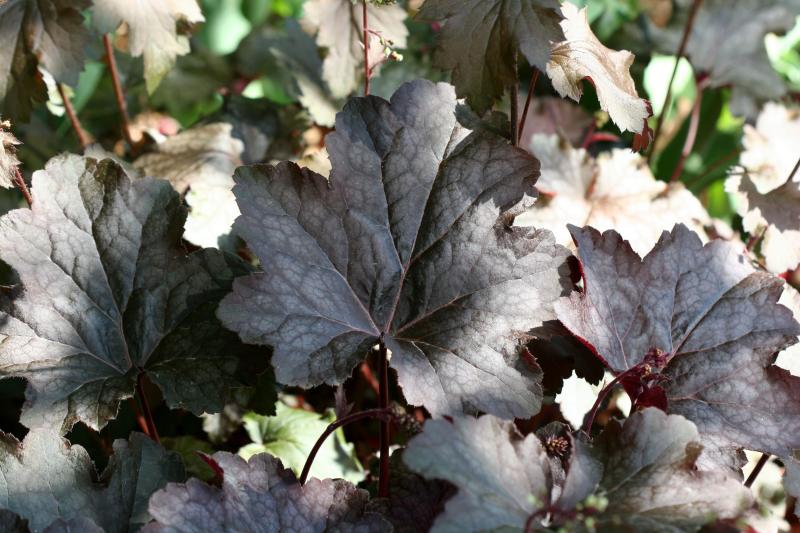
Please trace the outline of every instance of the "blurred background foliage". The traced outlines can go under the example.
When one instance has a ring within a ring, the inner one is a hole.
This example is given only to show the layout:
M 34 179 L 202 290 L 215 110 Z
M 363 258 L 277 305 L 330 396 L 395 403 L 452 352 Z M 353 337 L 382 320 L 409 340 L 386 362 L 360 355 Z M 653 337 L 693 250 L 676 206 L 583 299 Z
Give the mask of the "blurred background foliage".
M 191 38 L 191 53 L 180 58 L 152 96 L 146 90 L 141 58 L 116 54 L 129 110 L 138 136 L 170 136 L 183 129 L 220 120 L 229 121 L 244 143 L 243 163 L 303 158 L 318 152 L 331 125 L 317 124 L 301 101 L 297 83 L 322 84 L 316 72 L 322 58 L 311 37 L 304 37 L 297 23 L 303 11 L 303 0 L 200 0 L 206 21 Z M 330 387 L 308 391 L 286 390 L 274 418 L 235 409 L 201 419 L 184 412 L 171 412 L 158 401 L 160 393 L 156 387 L 147 387 L 157 407 L 155 416 L 166 445 L 186 456 L 194 473 L 202 478 L 212 475 L 193 452 L 220 449 L 248 454 L 256 450 L 291 450 L 293 467 L 331 417 Z M 634 50 L 637 58 L 630 71 L 641 94 L 651 101 L 655 115 L 665 113 L 664 127 L 650 164 L 656 178 L 668 182 L 680 159 L 697 93 L 691 64 L 681 59 L 668 110 L 661 109 L 676 57 L 652 53 L 634 37 L 644 18 L 670 17 L 659 0 L 572 0 L 586 8 L 595 34 L 610 48 Z M 730 89 L 704 91 L 696 142 L 680 180 L 698 197 L 711 215 L 741 232 L 742 225 L 731 196 L 725 191 L 724 180 L 736 164 L 745 121 L 729 111 Z M 103 60 L 102 42 L 92 43 L 88 60 L 76 86 L 67 91 L 84 127 L 105 150 L 120 156 L 126 153 L 110 74 Z M 81 152 L 54 82 L 49 84 L 48 104 L 36 107 L 29 121 L 14 124 L 14 132 L 23 143 L 18 152 L 26 178 L 60 152 Z M 401 61 L 388 62 L 373 80 L 372 93 L 387 98 L 403 83 L 421 77 L 437 81 L 449 78 L 430 64 L 437 28 L 410 18 L 405 21 L 410 35 Z M 541 131 L 575 130 L 578 140 L 588 134 L 608 133 L 589 147 L 592 154 L 630 145 L 631 134 L 622 136 L 599 107 L 592 85 L 586 84 L 581 104 L 566 104 L 582 111 L 564 124 L 550 124 L 547 113 L 532 112 L 523 139 Z M 373 469 L 376 427 L 366 424 L 347 430 L 351 446 L 342 435 L 319 468 L 343 472 L 356 480 L 365 478 L 361 468 Z M 797 100 L 800 93 L 800 17 L 793 30 L 783 36 L 768 35 L 766 39 L 770 60 Z M 78 424 L 68 438 L 87 447 L 100 468 L 108 456 L 113 438 L 125 437 L 137 425 L 131 405 L 123 404 L 119 417 L 97 435 Z M 25 430 L 18 422 L 25 386 L 21 380 L 1 380 L 0 385 L 0 429 L 22 436 Z M 361 405 L 375 403 L 375 391 L 349 383 L 348 398 Z M 17 189 L 0 190 L 0 213 L 24 205 Z M 536 85 L 534 102 L 544 102 L 555 93 L 544 75 Z M 338 110 L 343 102 L 330 100 L 322 86 L 315 104 L 324 110 Z M 533 72 L 525 64 L 521 72 L 520 87 L 527 88 Z M 0 271 L 4 284 L 14 283 L 13 273 L 7 267 Z M 422 1 L 400 2 L 413 14 Z M 287 426 L 302 437 L 300 441 L 288 442 Z M 322 414 L 303 415 L 304 406 Z M 497 108 L 507 111 L 510 103 L 505 99 Z

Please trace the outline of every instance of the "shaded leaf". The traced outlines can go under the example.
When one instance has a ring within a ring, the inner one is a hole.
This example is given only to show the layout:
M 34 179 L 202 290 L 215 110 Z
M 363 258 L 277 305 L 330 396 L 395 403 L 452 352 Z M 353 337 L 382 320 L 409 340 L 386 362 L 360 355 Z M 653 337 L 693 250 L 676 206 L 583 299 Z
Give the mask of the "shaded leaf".
M 232 192 L 234 171 L 241 163 L 241 157 L 244 147 L 241 141 L 232 137 L 232 125 L 225 123 L 212 123 L 191 128 L 167 139 L 156 147 L 155 152 L 141 156 L 134 163 L 135 167 L 142 170 L 146 175 L 168 180 L 179 193 L 186 195 L 186 201 L 190 208 L 185 227 L 184 238 L 196 245 L 206 247 L 218 247 L 220 239 L 230 233 L 231 227 L 239 212 Z
M 787 494 L 795 499 L 794 514 L 800 516 L 800 460 L 793 458 L 789 458 L 785 463 L 784 486 Z
M 0 509 L 0 530 L 6 533 L 29 533 L 28 521 L 23 519 L 18 515 L 8 510 Z
M 250 271 L 241 260 L 210 249 L 187 255 L 178 245 L 186 212 L 168 182 L 150 179 L 130 179 L 116 163 L 72 156 L 61 156 L 50 161 L 45 170 L 33 174 L 33 208 L 13 211 L 0 219 L 0 257 L 18 272 L 22 285 L 3 298 L 0 315 L 0 377 L 23 377 L 29 381 L 21 422 L 30 427 L 48 423 L 67 431 L 77 420 L 98 429 L 115 416 L 119 400 L 132 396 L 138 373 L 143 372 L 160 387 L 169 406 L 189 409 L 197 414 L 221 409 L 225 399 L 243 384 L 236 376 L 240 356 L 253 356 L 253 350 L 238 343 L 235 335 L 224 330 L 214 315 L 218 300 L 229 290 L 233 277 Z
M 511 422 L 501 421 L 489 415 L 476 419 L 428 420 L 422 434 L 413 438 L 404 454 L 405 463 L 413 470 L 426 477 L 448 480 L 458 487 L 458 493 L 447 501 L 444 512 L 436 520 L 431 531 L 483 531 L 507 528 L 543 527 L 549 514 L 549 525 L 572 531 L 588 528 L 590 518 L 599 531 L 692 531 L 717 518 L 735 518 L 750 505 L 750 492 L 736 480 L 718 472 L 696 471 L 695 462 L 702 447 L 694 424 L 679 416 L 670 416 L 651 408 L 634 414 L 622 425 L 613 422 L 595 445 L 559 432 L 557 428 L 545 427 L 540 437 L 532 434 L 522 437 Z
M 97 525 L 94 521 L 88 518 L 74 518 L 69 520 L 59 519 L 57 520 L 44 529 L 44 533 L 106 533 L 102 528 Z
M 193 24 L 205 21 L 196 0 L 143 0 L 136 2 L 125 0 L 94 0 L 92 15 L 93 24 L 101 33 L 109 33 L 118 29 L 122 23 L 127 25 L 126 49 L 133 57 L 143 56 L 144 64 L 144 74 L 148 92 L 153 93 L 164 77 L 174 64 L 177 56 L 186 54 L 190 51 L 189 40 L 178 31 L 186 24 Z
M 93 523 L 96 530 L 122 533 L 137 529 L 150 520 L 147 507 L 150 496 L 171 481 L 182 481 L 185 477 L 180 459 L 176 454 L 169 453 L 141 433 L 133 433 L 128 441 L 120 440 L 114 441 L 114 454 L 98 481 L 93 464 L 86 450 L 76 445 L 71 446 L 54 431 L 41 429 L 29 432 L 22 444 L 9 435 L 2 435 L 0 446 L 0 508 L 8 509 L 28 521 L 32 530 L 40 531 L 50 526 L 49 531 L 89 530 L 82 527 Z
M 248 531 L 256 533 L 268 533 L 291 530 L 315 532 L 330 531 L 348 531 L 381 532 L 387 530 L 388 524 L 377 514 L 364 512 L 369 494 L 342 480 L 320 480 L 312 478 L 304 486 L 300 485 L 292 472 L 284 469 L 279 460 L 266 454 L 256 455 L 247 463 L 240 457 L 221 451 L 212 457 L 224 471 L 222 488 L 210 486 L 193 478 L 184 484 L 171 484 L 151 497 L 149 509 L 156 521 L 145 527 L 143 532 L 178 531 L 196 532 L 207 531 Z
M 403 450 L 392 453 L 390 468 L 391 474 L 389 482 L 389 499 L 374 499 L 369 502 L 368 510 L 382 514 L 392 525 L 394 533 L 415 533 L 421 531 L 429 531 L 438 515 L 444 510 L 445 504 L 456 492 L 456 488 L 449 482 L 435 479 L 426 479 L 422 476 L 410 470 L 403 461 Z
M 262 416 L 255 413 L 246 413 L 242 419 L 246 430 L 253 443 L 240 448 L 238 454 L 246 460 L 259 453 L 268 453 L 279 460 L 299 476 L 316 441 L 335 419 L 333 412 L 329 411 L 322 415 L 301 409 L 292 408 L 279 401 L 275 407 L 275 416 Z M 338 478 L 357 483 L 364 479 L 365 473 L 355 454 L 355 447 L 346 441 L 343 430 L 339 429 L 327 439 L 317 453 L 310 475 L 319 479 Z
M 565 40 L 554 44 L 546 70 L 556 90 L 562 97 L 567 96 L 578 102 L 582 95 L 582 81 L 587 78 L 594 86 L 602 109 L 608 112 L 611 119 L 622 131 L 630 131 L 638 134 L 642 139 L 641 144 L 635 147 L 636 150 L 647 148 L 653 135 L 646 121 L 653 113 L 648 101 L 639 97 L 629 70 L 634 60 L 634 55 L 625 50 L 617 51 L 606 48 L 593 33 L 587 19 L 587 8 L 579 9 L 568 1 L 560 6 L 565 19 L 561 23 Z
M 595 494 L 608 503 L 596 519 L 598 530 L 673 532 L 695 531 L 715 520 L 736 518 L 750 506 L 752 497 L 748 489 L 737 480 L 719 471 L 702 471 L 697 469 L 696 461 L 702 450 L 702 440 L 695 425 L 681 416 L 667 415 L 653 407 L 633 414 L 622 424 L 615 421 L 608 425 L 591 450 L 593 457 L 605 466 Z M 590 490 L 596 470 L 593 466 L 572 462 L 566 485 Z
M 605 372 L 603 364 L 596 358 L 594 354 L 564 328 L 556 319 L 546 323 L 532 332 L 534 337 L 526 346 L 544 372 L 543 387 L 546 395 L 553 396 L 561 390 L 563 380 L 570 377 L 574 370 L 578 376 L 594 384 L 598 384 L 603 377 Z
M 590 127 L 594 122 L 592 116 L 579 106 L 568 100 L 556 97 L 535 95 L 531 104 L 526 122 L 520 138 L 519 146 L 531 146 L 535 135 L 557 135 L 566 140 L 574 146 L 580 145 L 584 139 Z
M 324 126 L 333 126 L 340 98 L 332 94 L 327 83 L 323 78 L 323 62 L 319 55 L 316 43 L 308 34 L 304 33 L 297 22 L 289 18 L 286 22 L 285 31 L 279 32 L 270 27 L 264 27 L 250 34 L 241 44 L 236 54 L 236 58 L 244 72 L 254 77 L 266 75 L 280 80 L 288 93 L 299 101 L 308 112 L 315 123 Z
M 711 87 L 733 86 L 730 108 L 735 115 L 755 117 L 761 104 L 766 101 L 779 99 L 786 93 L 787 89 L 782 79 L 772 68 L 765 46 L 765 36 L 770 33 L 784 33 L 794 26 L 796 16 L 800 15 L 800 3 L 796 0 L 707 0 L 702 3 L 687 42 L 686 55 L 697 74 L 708 76 Z M 659 52 L 671 55 L 676 54 L 687 20 L 692 0 L 680 0 L 675 3 L 677 8 L 667 27 L 661 28 L 653 24 L 648 24 L 648 34 Z
M 614 373 L 627 372 L 642 394 L 653 387 L 662 387 L 669 401 L 669 412 L 683 415 L 696 424 L 713 455 L 716 449 L 731 450 L 742 447 L 785 456 L 800 445 L 800 379 L 773 365 L 777 352 L 796 342 L 800 327 L 789 310 L 777 303 L 784 281 L 763 272 L 755 271 L 736 245 L 717 240 L 703 246 L 699 238 L 680 224 L 670 233 L 665 234 L 643 261 L 614 230 L 602 234 L 591 228 L 570 228 L 578 248 L 585 290 L 556 302 L 558 318 L 575 335 L 592 348 Z
M 544 71 L 550 57 L 551 43 L 563 41 L 564 34 L 559 24 L 562 18 L 557 0 L 426 0 L 419 11 L 418 18 L 429 22 L 444 21 L 433 63 L 444 70 L 453 70 L 452 79 L 459 97 L 466 97 L 468 103 L 478 114 L 484 114 L 503 94 L 504 90 L 516 80 L 514 57 L 519 50 L 531 65 Z
M 14 187 L 14 182 L 17 169 L 21 163 L 16 155 L 16 147 L 21 143 L 10 130 L 11 126 L 10 122 L 6 121 L 0 121 L 0 187 L 9 188 Z
M 431 531 L 487 531 L 502 527 L 523 528 L 529 516 L 548 507 L 553 483 L 550 467 L 546 452 L 538 438 L 532 434 L 523 438 L 511 422 L 486 415 L 476 419 L 468 417 L 455 419 L 453 423 L 443 420 L 427 420 L 421 434 L 411 440 L 404 454 L 404 461 L 412 470 L 429 479 L 442 479 L 450 482 L 458 488 L 458 493 L 447 501 L 444 512 L 436 520 Z
M 235 227 L 260 259 L 265 273 L 236 280 L 233 293 L 223 300 L 218 315 L 247 342 L 273 345 L 277 381 L 301 386 L 341 383 L 382 336 L 392 353 L 391 361 L 409 404 L 423 405 L 435 414 L 482 410 L 504 416 L 528 416 L 538 411 L 541 396 L 539 368 L 519 356 L 520 339 L 551 316 L 550 303 L 569 287 L 566 249 L 553 244 L 550 232 L 510 227 L 514 215 L 529 201 L 538 166 L 534 158 L 485 130 L 470 132 L 456 122 L 456 95 L 449 85 L 418 81 L 403 86 L 389 103 L 377 97 L 352 99 L 337 119 L 337 130 L 325 139 L 333 167 L 330 180 L 286 162 L 276 167 L 245 167 L 237 170 L 235 191 L 242 213 Z
M 166 449 L 179 455 L 185 467 L 188 476 L 198 478 L 204 481 L 211 481 L 214 477 L 214 473 L 208 465 L 204 462 L 199 453 L 211 454 L 216 450 L 207 442 L 191 436 L 180 436 L 178 437 L 161 437 L 161 443 Z
M 38 67 L 46 69 L 56 81 L 72 85 L 77 84 L 79 73 L 83 70 L 84 50 L 90 38 L 81 11 L 90 5 L 89 0 L 9 0 L 0 4 L 0 103 L 0 112 L 24 120 L 28 120 L 33 102 L 44 102 L 47 97 L 44 81 Z
M 306 32 L 316 36 L 317 46 L 327 49 L 327 55 L 323 62 L 322 77 L 327 83 L 334 98 L 345 98 L 363 83 L 364 75 L 363 20 L 361 2 L 354 3 L 349 0 L 307 0 L 303 6 L 304 13 L 301 23 Z M 370 65 L 375 65 L 381 56 L 383 48 L 376 33 L 399 49 L 405 48 L 408 31 L 404 23 L 406 16 L 405 10 L 397 5 L 378 6 L 368 3 L 367 7 L 370 35 Z
M 589 225 L 601 231 L 612 229 L 618 230 L 638 254 L 646 254 L 658 240 L 662 231 L 671 229 L 677 222 L 686 224 L 705 239 L 704 226 L 710 223 L 710 218 L 698 199 L 679 183 L 671 184 L 656 180 L 643 157 L 624 149 L 615 149 L 610 152 L 602 152 L 595 160 L 583 149 L 577 149 L 556 137 L 536 135 L 533 139 L 530 150 L 541 162 L 541 176 L 536 186 L 543 196 L 529 211 L 518 217 L 517 223 L 553 230 L 559 243 L 566 245 L 573 243 L 566 224 Z

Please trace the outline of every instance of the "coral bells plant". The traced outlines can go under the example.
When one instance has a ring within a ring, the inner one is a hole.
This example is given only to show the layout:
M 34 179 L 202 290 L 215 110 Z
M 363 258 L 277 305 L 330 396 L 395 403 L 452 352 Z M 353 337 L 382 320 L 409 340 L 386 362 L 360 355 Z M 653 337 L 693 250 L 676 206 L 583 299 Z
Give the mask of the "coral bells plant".
M 800 126 L 800 4 L 795 0 L 564 1 L 550 0 L 277 0 L 133 2 L 121 0 L 0 0 L 0 530 L 12 532 L 545 531 L 792 531 L 800 527 Z

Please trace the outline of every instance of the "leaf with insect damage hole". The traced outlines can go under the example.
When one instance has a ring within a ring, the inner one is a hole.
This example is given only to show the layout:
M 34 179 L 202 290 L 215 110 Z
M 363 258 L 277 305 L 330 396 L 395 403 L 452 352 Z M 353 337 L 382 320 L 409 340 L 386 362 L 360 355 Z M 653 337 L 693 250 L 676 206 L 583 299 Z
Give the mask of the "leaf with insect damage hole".
M 321 532 L 326 531 L 360 531 L 366 533 L 387 531 L 391 527 L 380 515 L 366 511 L 368 493 L 343 480 L 320 480 L 312 478 L 302 487 L 291 471 L 284 469 L 280 461 L 268 454 L 258 454 L 247 462 L 238 456 L 219 451 L 212 457 L 224 473 L 220 489 L 191 478 L 186 484 L 169 484 L 151 497 L 149 509 L 156 521 L 142 529 L 147 533 L 179 531 L 195 532 L 210 531 L 247 531 L 257 533 L 277 533 L 281 531 Z
M 44 102 L 47 98 L 47 91 L 39 67 L 48 71 L 57 82 L 76 86 L 79 74 L 83 69 L 84 51 L 90 36 L 81 11 L 90 5 L 89 0 L 10 0 L 0 3 L 0 112 L 13 118 L 25 120 L 29 118 L 33 102 Z
M 167 139 L 156 147 L 153 153 L 142 155 L 133 164 L 149 176 L 168 180 L 179 193 L 184 194 L 190 209 L 185 226 L 184 238 L 196 245 L 206 247 L 219 247 L 219 241 L 230 233 L 231 227 L 239 212 L 232 191 L 234 169 L 240 165 L 245 144 L 231 136 L 232 125 L 225 123 L 212 123 L 193 127 Z
M 530 202 L 539 166 L 533 157 L 486 130 L 467 131 L 456 119 L 457 101 L 452 86 L 419 80 L 402 86 L 389 102 L 376 97 L 353 98 L 338 116 L 336 131 L 325 139 L 332 165 L 331 181 L 293 164 L 239 168 L 235 191 L 242 214 L 234 227 L 260 259 L 265 272 L 236 280 L 233 293 L 224 299 L 217 314 L 248 343 L 274 345 L 273 361 L 279 382 L 302 386 L 341 383 L 382 337 L 391 353 L 391 361 L 408 402 L 438 414 L 484 411 L 505 417 L 528 416 L 538 412 L 541 398 L 540 373 L 534 362 L 520 356 L 520 346 L 529 331 L 552 317 L 552 302 L 571 287 L 566 249 L 554 244 L 551 232 L 511 226 L 514 215 Z
M 177 57 L 190 53 L 189 39 L 184 34 L 187 26 L 201 22 L 205 20 L 196 0 L 141 0 L 134 2 L 127 0 L 94 0 L 92 9 L 93 23 L 100 32 L 107 33 L 115 31 L 124 23 L 127 27 L 126 51 L 135 57 L 143 56 L 144 66 L 144 75 L 148 92 L 152 94 L 175 62 Z
M 699 237 L 680 224 L 670 233 L 665 232 L 652 251 L 642 260 L 614 230 L 602 234 L 591 228 L 569 227 L 577 245 L 585 289 L 555 304 L 559 320 L 598 355 L 616 375 L 628 371 L 629 382 L 622 381 L 634 400 L 661 390 L 670 412 L 683 415 L 696 424 L 712 455 L 718 450 L 731 451 L 742 447 L 784 456 L 800 446 L 800 379 L 773 365 L 778 351 L 796 342 L 800 327 L 789 310 L 778 303 L 784 281 L 767 273 L 755 270 L 736 245 L 718 240 L 703 246 Z
M 612 121 L 622 130 L 637 133 L 634 150 L 646 149 L 654 134 L 648 127 L 647 120 L 653 113 L 648 101 L 639 97 L 629 70 L 634 60 L 634 55 L 625 50 L 617 51 L 606 48 L 593 33 L 587 19 L 587 8 L 580 9 L 566 1 L 560 8 L 565 18 L 561 23 L 565 38 L 562 42 L 554 44 L 546 70 L 556 90 L 562 97 L 566 96 L 578 102 L 583 94 L 582 83 L 585 78 L 594 85 L 601 108 L 607 111 Z
M 530 64 L 544 71 L 550 56 L 551 43 L 563 41 L 564 34 L 559 24 L 562 18 L 557 0 L 426 0 L 419 11 L 418 19 L 431 22 L 442 21 L 443 25 L 434 57 L 434 64 L 443 69 L 452 71 L 452 80 L 459 97 L 465 97 L 469 105 L 480 114 L 490 109 L 492 105 L 517 78 L 515 57 L 518 49 Z
M 318 46 L 327 49 L 327 55 L 323 61 L 322 74 L 334 98 L 343 98 L 352 93 L 364 79 L 363 15 L 361 2 L 354 3 L 350 0 L 309 0 L 303 5 L 304 13 L 301 23 L 306 32 L 316 36 Z M 368 28 L 370 32 L 370 53 L 369 62 L 372 67 L 376 65 L 383 59 L 384 49 L 381 39 L 392 43 L 392 48 L 401 49 L 406 47 L 408 31 L 405 25 L 406 11 L 398 5 L 389 5 L 379 6 L 367 4 Z
M 240 259 L 210 249 L 188 254 L 179 245 L 185 214 L 178 195 L 166 181 L 129 178 L 121 167 L 109 159 L 102 161 L 74 156 L 58 156 L 33 176 L 33 208 L 15 210 L 0 218 L 0 257 L 19 273 L 21 285 L 3 293 L 0 308 L 0 378 L 23 377 L 29 382 L 21 422 L 29 427 L 48 425 L 67 431 L 78 420 L 97 430 L 116 415 L 119 400 L 132 396 L 138 373 L 143 372 L 160 387 L 169 406 L 188 409 L 197 414 L 222 409 L 223 402 L 243 386 L 237 375 L 240 365 L 252 358 L 263 359 L 263 352 L 242 345 L 234 334 L 225 330 L 215 316 L 217 302 L 229 291 L 233 278 L 251 271 Z
M 0 187 L 9 188 L 14 187 L 14 181 L 18 168 L 21 163 L 16 155 L 17 147 L 21 143 L 13 134 L 10 130 L 10 122 L 6 121 L 0 121 Z
M 684 223 L 705 240 L 706 236 L 703 227 L 712 220 L 698 199 L 680 183 L 667 184 L 655 178 L 643 157 L 629 150 L 617 149 L 599 154 L 596 158 L 591 157 L 586 150 L 574 148 L 556 136 L 535 135 L 529 149 L 541 162 L 541 178 L 536 182 L 541 197 L 531 209 L 518 217 L 516 223 L 552 230 L 560 244 L 572 246 L 572 238 L 566 224 L 581 226 L 589 225 L 601 231 L 612 229 L 619 231 L 637 253 L 646 254 L 658 240 L 662 232 L 670 229 L 677 223 Z
M 0 433 L 0 508 L 9 510 L 28 521 L 31 530 L 70 531 L 69 524 L 81 531 L 90 531 L 90 526 L 108 533 L 122 533 L 137 529 L 150 520 L 147 507 L 150 496 L 169 482 L 178 482 L 186 478 L 179 455 L 166 451 L 143 434 L 133 433 L 128 441 L 118 440 L 113 443 L 114 452 L 105 470 L 98 478 L 93 464 L 86 450 L 76 445 L 71 446 L 54 431 L 47 429 L 31 430 L 20 444 L 13 436 Z
M 800 14 L 800 2 L 796 0 L 705 0 L 700 6 L 686 45 L 686 55 L 697 74 L 708 76 L 711 87 L 721 87 L 732 86 L 730 109 L 733 114 L 754 118 L 758 113 L 760 105 L 767 101 L 780 99 L 787 91 L 786 84 L 772 67 L 765 44 L 766 35 L 772 33 L 783 34 L 794 26 L 796 17 Z M 693 0 L 678 0 L 675 4 L 676 8 L 668 26 L 661 28 L 652 23 L 647 23 L 647 34 L 658 52 L 674 55 L 678 49 L 686 26 Z
M 760 114 L 755 127 L 745 124 L 743 141 L 744 149 L 740 157 L 741 172 L 732 173 L 725 185 L 726 190 L 734 196 L 738 213 L 742 216 L 744 229 L 754 237 L 763 233 L 759 253 L 764 257 L 768 270 L 779 273 L 794 269 L 800 262 L 800 172 L 793 172 L 799 160 L 795 147 L 796 139 L 800 138 L 800 109 L 788 108 L 778 104 L 768 103 Z
M 431 531 L 439 532 L 487 531 L 502 528 L 544 527 L 545 517 L 551 525 L 565 527 L 568 531 L 581 530 L 582 521 L 591 516 L 599 530 L 683 531 L 696 529 L 719 518 L 736 518 L 751 502 L 748 489 L 724 473 L 696 471 L 694 467 L 697 456 L 702 448 L 696 427 L 681 416 L 669 416 L 651 407 L 634 414 L 622 425 L 612 421 L 594 445 L 587 443 L 584 436 L 560 435 L 546 427 L 540 436 L 519 434 L 514 424 L 486 415 L 478 419 L 427 420 L 422 434 L 413 438 L 404 453 L 404 460 L 412 470 L 427 478 L 447 480 L 457 487 L 458 493 L 447 501 L 444 512 L 437 517 Z

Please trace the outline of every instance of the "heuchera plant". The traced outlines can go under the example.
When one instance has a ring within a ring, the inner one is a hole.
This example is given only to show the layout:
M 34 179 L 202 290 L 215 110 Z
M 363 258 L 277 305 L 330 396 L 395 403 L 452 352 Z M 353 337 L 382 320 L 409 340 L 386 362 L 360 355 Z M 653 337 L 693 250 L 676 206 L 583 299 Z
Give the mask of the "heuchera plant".
M 206 0 L 0 0 L 0 316 L 0 532 L 543 531 L 772 531 L 800 527 L 800 384 L 798 268 L 800 264 L 800 109 L 792 101 L 800 89 L 798 0 L 698 0 L 602 2 L 543 0 Z M 656 105 L 639 95 L 644 83 Z

